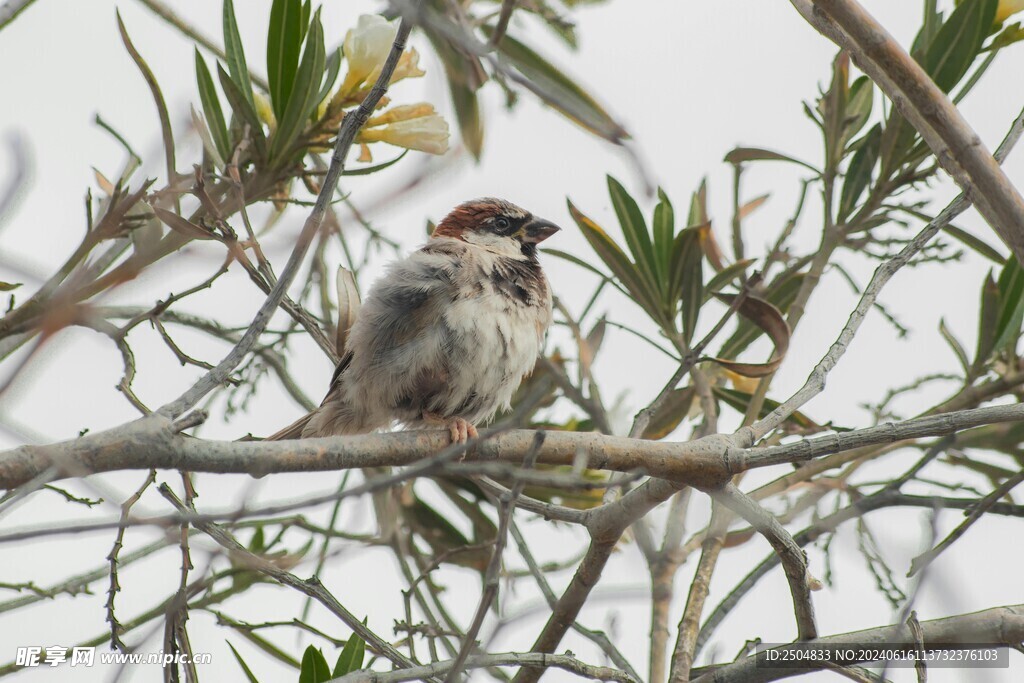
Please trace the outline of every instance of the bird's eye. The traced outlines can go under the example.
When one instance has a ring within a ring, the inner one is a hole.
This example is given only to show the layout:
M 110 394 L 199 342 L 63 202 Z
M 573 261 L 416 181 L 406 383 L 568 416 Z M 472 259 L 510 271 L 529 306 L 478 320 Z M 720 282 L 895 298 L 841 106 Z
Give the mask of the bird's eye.
M 509 228 L 510 224 L 509 220 L 504 217 L 499 217 L 495 219 L 494 225 L 501 230 L 505 230 Z

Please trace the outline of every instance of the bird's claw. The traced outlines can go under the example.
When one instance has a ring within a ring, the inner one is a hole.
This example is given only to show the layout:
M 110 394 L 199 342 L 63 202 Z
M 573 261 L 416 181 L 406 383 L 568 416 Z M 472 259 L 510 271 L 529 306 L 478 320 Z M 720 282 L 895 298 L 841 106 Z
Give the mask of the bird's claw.
M 448 420 L 448 426 L 451 437 L 453 443 L 461 444 L 466 443 L 469 438 L 478 438 L 478 430 L 474 425 L 462 418 L 457 417 Z

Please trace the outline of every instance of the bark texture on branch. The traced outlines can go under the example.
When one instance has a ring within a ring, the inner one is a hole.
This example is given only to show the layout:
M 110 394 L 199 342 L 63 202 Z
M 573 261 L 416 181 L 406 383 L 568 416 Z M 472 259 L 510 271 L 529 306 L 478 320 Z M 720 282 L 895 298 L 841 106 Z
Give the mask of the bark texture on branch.
M 1017 645 L 1024 639 L 1024 604 L 989 609 L 969 614 L 921 622 L 924 645 L 938 644 L 975 643 Z M 756 656 L 749 656 L 707 672 L 695 679 L 693 683 L 763 683 L 806 674 L 812 671 L 811 662 L 805 662 L 806 667 L 795 669 L 759 667 Z M 818 646 L 822 648 L 846 648 L 853 644 L 884 646 L 888 649 L 911 650 L 915 648 L 914 638 L 906 624 L 898 624 L 821 638 L 796 645 L 801 647 Z M 821 662 L 820 668 L 825 668 L 826 662 Z

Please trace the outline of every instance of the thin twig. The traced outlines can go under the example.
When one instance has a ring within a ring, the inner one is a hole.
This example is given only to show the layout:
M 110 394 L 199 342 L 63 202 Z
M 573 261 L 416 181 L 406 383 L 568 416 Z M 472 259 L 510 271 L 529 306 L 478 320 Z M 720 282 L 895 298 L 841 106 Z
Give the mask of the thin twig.
M 319 230 L 329 203 L 345 165 L 345 159 L 358 131 L 363 125 L 387 90 L 388 83 L 403 52 L 411 29 L 411 23 L 402 19 L 389 55 L 375 84 L 358 108 L 345 116 L 341 123 L 330 165 L 314 207 L 306 221 L 285 267 L 270 293 L 240 341 L 223 360 L 180 397 L 158 410 L 163 415 L 176 417 L 190 408 L 224 381 L 256 344 L 295 277 L 309 247 Z
M 499 585 L 499 577 L 504 549 L 507 542 L 509 525 L 513 517 L 517 500 L 525 487 L 525 482 L 521 480 L 516 482 L 507 497 L 503 497 L 499 503 L 499 524 L 490 560 L 484 575 L 484 588 L 476 612 L 469 628 L 466 632 L 462 645 L 446 677 L 446 683 L 455 683 L 462 671 L 463 665 L 476 644 L 476 639 L 487 613 L 497 596 Z M 545 432 L 538 431 L 530 448 L 523 460 L 523 468 L 530 471 L 535 465 L 538 452 L 544 441 Z

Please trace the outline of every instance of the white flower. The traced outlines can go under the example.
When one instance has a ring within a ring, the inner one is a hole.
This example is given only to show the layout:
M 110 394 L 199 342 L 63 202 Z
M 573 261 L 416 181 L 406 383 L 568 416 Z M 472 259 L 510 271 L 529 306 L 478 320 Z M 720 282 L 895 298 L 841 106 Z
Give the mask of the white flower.
M 430 104 L 422 103 L 395 107 L 380 115 L 369 120 L 358 136 L 361 143 L 384 142 L 397 146 L 439 155 L 445 153 L 448 148 L 449 129 L 446 121 L 438 114 Z
M 344 55 L 348 65 L 348 71 L 339 92 L 351 93 L 368 80 L 371 75 L 379 72 L 389 53 L 397 32 L 397 26 L 378 15 L 360 15 L 356 27 L 347 32 L 344 42 Z

